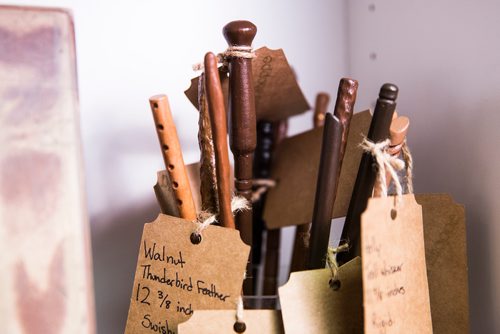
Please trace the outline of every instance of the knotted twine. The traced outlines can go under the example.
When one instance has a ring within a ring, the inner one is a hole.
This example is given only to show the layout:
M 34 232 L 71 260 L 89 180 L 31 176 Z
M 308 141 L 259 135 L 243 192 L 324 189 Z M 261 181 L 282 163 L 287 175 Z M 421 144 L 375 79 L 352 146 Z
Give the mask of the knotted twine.
M 234 57 L 250 59 L 257 57 L 251 46 L 242 46 L 234 45 L 229 47 L 223 52 L 217 54 L 217 62 L 226 68 L 228 65 L 228 59 Z M 204 65 L 203 61 L 198 63 L 192 66 L 193 71 L 199 71 L 204 70 Z
M 406 172 L 405 179 L 408 193 L 413 193 L 413 159 L 408 144 L 407 146 L 406 138 L 402 145 L 401 152 L 402 158 L 405 163 L 406 167 Z
M 197 224 L 197 229 L 193 232 L 197 235 L 201 235 L 201 232 L 216 221 L 217 215 L 204 211 L 203 211 L 198 215 Z M 231 210 L 233 214 L 235 214 L 240 211 L 249 209 L 249 204 L 247 200 L 243 197 L 239 196 L 234 196 L 231 201 Z
M 339 266 L 336 259 L 336 254 L 343 252 L 348 251 L 349 247 L 348 243 L 347 242 L 342 244 L 335 248 L 333 247 L 328 247 L 327 254 L 327 264 L 331 271 L 331 275 L 330 286 L 336 290 L 340 287 L 338 284 L 339 280 L 338 279 L 338 274 Z M 334 287 L 337 286 L 337 288 Z
M 260 200 L 260 199 L 270 188 L 274 188 L 277 184 L 275 180 L 269 179 L 253 179 L 252 184 L 257 187 L 252 193 L 251 199 L 252 203 L 254 203 Z
M 388 139 L 382 142 L 374 143 L 365 138 L 360 145 L 364 151 L 370 153 L 374 158 L 378 168 L 377 177 L 377 186 L 380 186 L 382 197 L 387 197 L 387 191 L 386 172 L 389 172 L 395 185 L 398 200 L 402 199 L 402 186 L 396 171 L 402 170 L 406 165 L 406 181 L 409 193 L 413 193 L 412 177 L 413 161 L 411 153 L 405 140 L 402 144 L 396 146 L 390 147 L 390 140 Z M 331 271 L 331 275 L 330 286 L 337 291 L 340 287 L 338 276 L 339 267 L 336 259 L 336 254 L 346 251 L 350 248 L 347 242 L 338 246 L 337 248 L 329 247 L 327 251 L 327 263 Z M 400 149 L 404 161 L 401 161 L 394 152 L 398 152 Z
M 405 166 L 405 162 L 392 155 L 388 152 L 390 141 L 389 139 L 378 143 L 374 143 L 365 138 L 360 145 L 364 151 L 370 153 L 376 162 L 378 171 L 376 184 L 381 190 L 381 197 L 387 197 L 387 190 L 386 171 L 390 174 L 395 185 L 397 198 L 400 200 L 402 196 L 402 186 L 396 171 L 402 170 Z

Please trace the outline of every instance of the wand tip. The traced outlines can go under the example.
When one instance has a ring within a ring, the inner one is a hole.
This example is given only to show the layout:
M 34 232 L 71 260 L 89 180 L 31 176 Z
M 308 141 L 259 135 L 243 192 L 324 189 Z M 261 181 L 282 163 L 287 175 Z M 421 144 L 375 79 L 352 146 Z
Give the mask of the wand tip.
M 379 95 L 379 98 L 384 99 L 395 101 L 397 99 L 399 88 L 395 85 L 390 83 L 386 83 L 381 87 Z

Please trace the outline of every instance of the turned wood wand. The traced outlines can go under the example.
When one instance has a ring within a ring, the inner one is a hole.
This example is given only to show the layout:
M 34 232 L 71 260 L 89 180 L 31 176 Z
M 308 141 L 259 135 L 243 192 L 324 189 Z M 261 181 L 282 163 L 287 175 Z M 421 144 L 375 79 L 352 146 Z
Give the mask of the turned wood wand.
M 223 34 L 229 46 L 226 55 L 229 65 L 229 86 L 230 132 L 230 148 L 233 153 L 235 166 L 234 173 L 236 194 L 242 196 L 251 202 L 252 188 L 253 156 L 256 146 L 256 118 L 251 55 L 247 58 L 230 54 L 230 50 L 238 51 L 239 56 L 245 50 L 249 50 L 257 31 L 256 25 L 247 21 L 233 21 L 224 26 Z M 236 226 L 240 231 L 242 240 L 248 245 L 252 245 L 252 208 L 236 213 Z M 249 277 L 244 283 L 244 294 L 253 294 L 253 278 Z M 252 254 L 250 254 L 250 261 L 247 272 L 252 273 L 251 266 Z
M 361 254 L 360 245 L 360 220 L 362 212 L 366 209 L 367 203 L 372 194 L 377 172 L 374 166 L 374 160 L 370 153 L 365 152 L 362 156 L 348 210 L 342 233 L 341 239 L 348 242 L 349 247 L 348 251 L 337 254 L 337 260 L 340 265 L 345 263 L 357 256 Z M 386 83 L 381 87 L 375 108 L 367 137 L 367 139 L 375 143 L 386 140 L 389 135 L 389 130 L 396 104 L 396 100 L 398 93 L 398 88 L 395 84 Z
M 250 201 L 252 192 L 253 153 L 256 147 L 256 124 L 255 105 L 252 72 L 252 59 L 228 55 L 229 65 L 229 98 L 230 120 L 230 148 L 234 155 L 235 169 L 235 184 L 236 194 L 244 197 Z M 239 46 L 249 48 L 257 32 L 257 28 L 249 21 L 234 21 L 227 24 L 223 29 L 223 34 L 230 48 Z M 245 243 L 252 246 L 252 210 L 244 210 L 236 215 L 236 224 L 241 233 L 241 237 Z

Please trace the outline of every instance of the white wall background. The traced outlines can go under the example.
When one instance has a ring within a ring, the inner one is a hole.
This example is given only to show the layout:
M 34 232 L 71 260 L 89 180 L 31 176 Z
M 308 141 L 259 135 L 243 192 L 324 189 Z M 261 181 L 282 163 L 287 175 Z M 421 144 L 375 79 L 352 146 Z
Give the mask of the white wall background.
M 14 0 L 9 3 L 69 7 L 74 13 L 77 46 L 82 130 L 86 166 L 88 201 L 92 221 L 99 333 L 121 333 L 124 325 L 141 226 L 158 212 L 152 190 L 156 171 L 163 166 L 147 100 L 150 95 L 164 92 L 169 95 L 186 160 L 190 162 L 197 159 L 197 114 L 183 94 L 193 74 L 191 64 L 200 61 L 206 51 L 222 51 L 226 45 L 221 33 L 224 24 L 235 19 L 249 19 L 257 25 L 258 32 L 254 45 L 283 48 L 296 71 L 310 104 L 318 91 L 328 91 L 334 98 L 339 77 L 350 76 L 360 81 L 357 110 L 370 106 L 376 99 L 380 85 L 392 81 L 400 86 L 399 111 L 412 119 L 409 141 L 415 155 L 417 191 L 449 192 L 460 202 L 467 205 L 472 333 L 497 333 L 500 328 L 500 271 L 500 243 L 494 241 L 500 236 L 499 181 L 497 171 L 500 166 L 498 133 L 500 92 L 500 2 L 492 0 L 471 0 L 399 1 L 394 0 L 248 1 L 180 1 Z M 292 120 L 291 133 L 309 128 L 310 114 Z
M 492 0 L 469 1 L 465 0 L 412 1 L 389 0 L 377 1 L 358 0 L 348 2 L 348 37 L 349 73 L 360 82 L 357 106 L 371 104 L 377 96 L 380 85 L 385 81 L 393 82 L 399 85 L 398 112 L 411 118 L 410 131 L 408 137 L 416 165 L 416 192 L 447 192 L 466 207 L 468 239 L 471 333 L 500 333 L 500 242 L 500 178 L 498 174 L 500 167 L 500 137 L 498 128 L 500 121 L 500 2 Z

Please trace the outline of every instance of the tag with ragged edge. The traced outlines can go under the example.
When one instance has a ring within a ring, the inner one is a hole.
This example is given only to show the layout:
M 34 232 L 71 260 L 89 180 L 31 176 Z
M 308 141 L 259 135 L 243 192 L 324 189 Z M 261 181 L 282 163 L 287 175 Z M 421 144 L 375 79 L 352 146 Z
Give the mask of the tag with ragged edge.
M 418 194 L 415 199 L 422 207 L 423 217 L 426 259 L 433 327 L 434 333 L 469 333 L 468 273 L 465 216 L 464 206 L 456 203 L 449 194 Z
M 202 241 L 198 244 L 193 244 L 190 238 L 197 225 L 193 222 L 161 214 L 154 222 L 145 224 L 140 247 L 125 333 L 133 334 L 140 333 L 177 333 L 178 324 L 187 320 L 196 309 L 236 309 L 237 301 L 241 293 L 242 284 L 250 249 L 242 242 L 238 231 L 216 226 L 208 226 L 202 233 Z
M 212 311 L 199 310 L 194 312 L 193 316 L 186 322 L 182 323 L 179 327 L 179 334 L 197 334 L 201 333 L 206 334 L 235 334 L 233 327 L 235 322 L 235 311 Z M 244 334 L 279 334 L 284 333 L 281 316 L 281 312 L 274 310 L 245 310 L 243 314 L 244 316 L 243 321 L 246 327 Z
M 277 182 L 276 186 L 270 189 L 267 194 L 264 218 L 268 228 L 272 229 L 311 222 L 314 205 L 323 131 L 322 127 L 285 139 L 278 147 L 273 162 L 271 178 Z M 362 150 L 359 146 L 368 131 L 371 120 L 371 113 L 367 110 L 353 115 L 351 122 L 345 154 L 342 166 L 337 194 L 332 214 L 332 218 L 342 217 L 346 215 L 359 166 L 362 154 Z
M 339 267 L 337 278 L 340 282 L 340 287 L 335 291 L 330 285 L 331 273 L 330 269 L 324 269 L 296 272 L 292 273 L 288 282 L 283 286 L 279 288 L 280 303 L 282 308 L 283 322 L 286 333 L 335 333 L 344 334 L 359 333 L 363 332 L 362 292 L 361 259 L 358 257 Z
M 432 329 L 423 232 L 422 209 L 417 203 L 413 194 L 402 195 L 400 202 L 395 197 L 373 198 L 369 199 L 366 211 L 361 215 L 361 247 L 365 333 L 432 333 Z
M 252 72 L 254 85 L 256 114 L 257 120 L 275 121 L 287 118 L 299 114 L 311 109 L 305 97 L 298 84 L 293 71 L 288 62 L 282 49 L 273 50 L 266 47 L 261 47 L 255 51 L 256 57 L 252 59 Z M 198 108 L 198 84 L 199 76 L 191 80 L 191 85 L 184 93 L 197 110 Z M 228 101 L 228 93 L 229 81 L 227 75 L 227 71 L 221 68 L 219 71 L 220 78 L 225 100 Z

